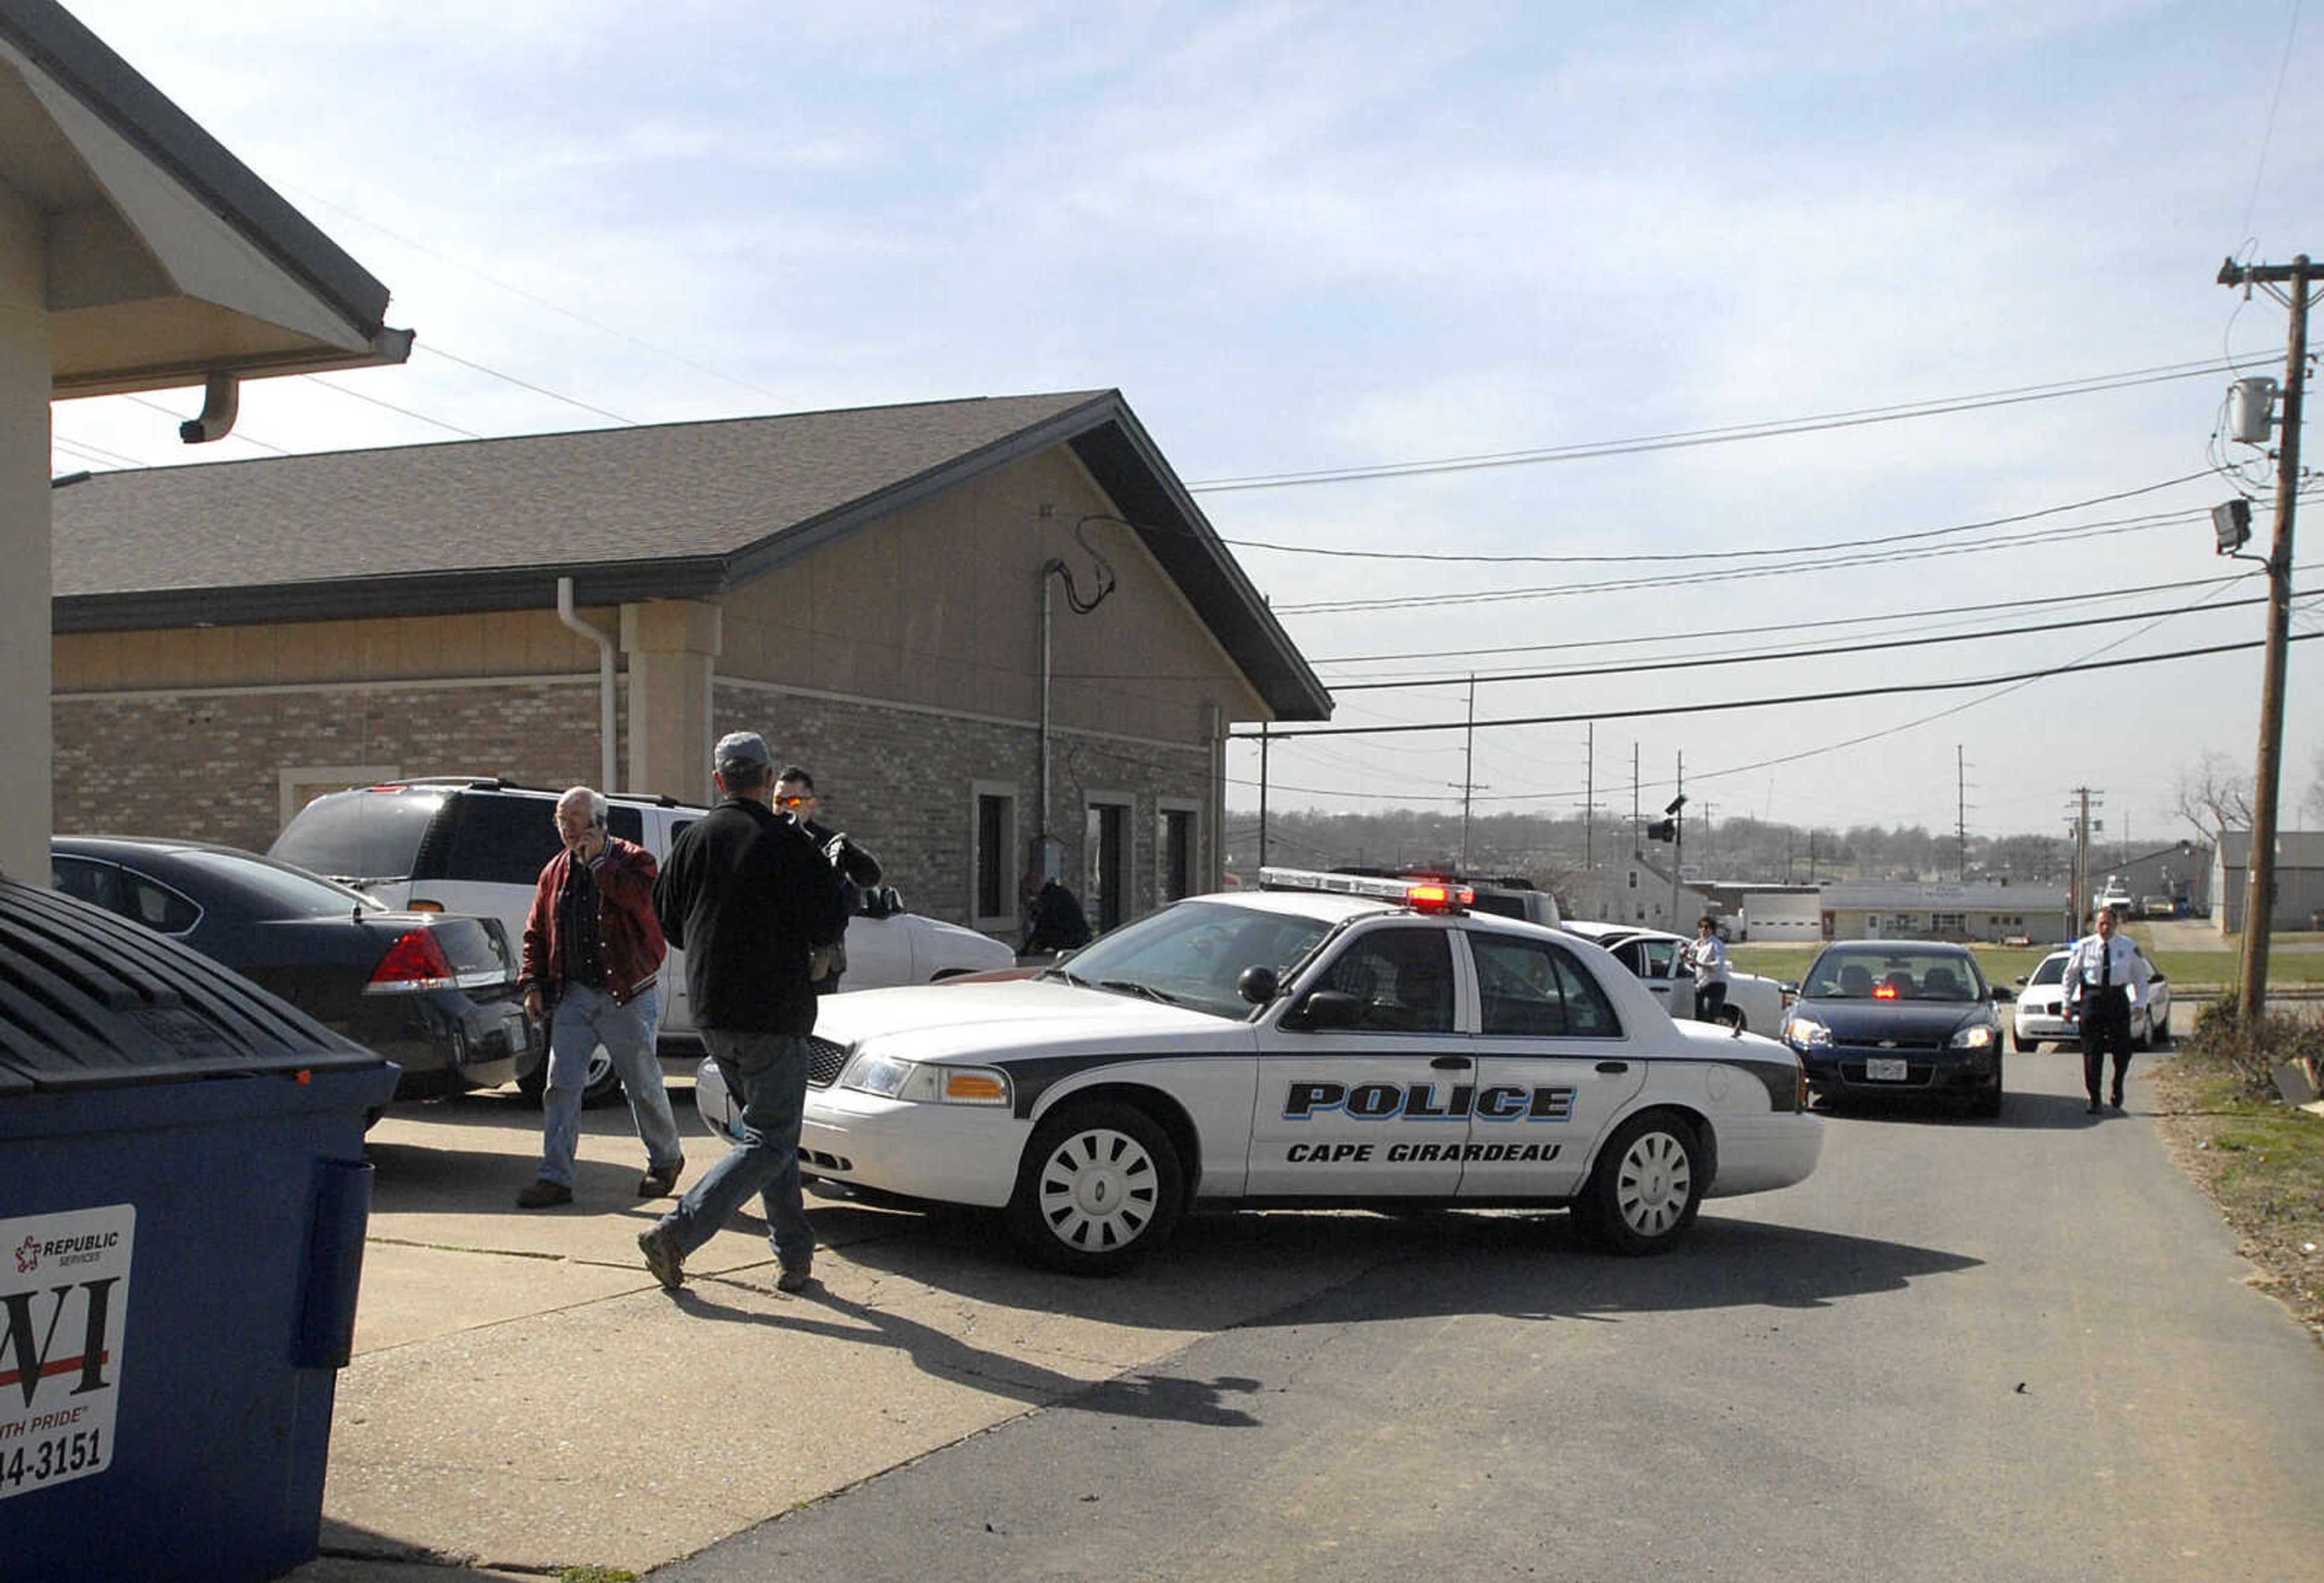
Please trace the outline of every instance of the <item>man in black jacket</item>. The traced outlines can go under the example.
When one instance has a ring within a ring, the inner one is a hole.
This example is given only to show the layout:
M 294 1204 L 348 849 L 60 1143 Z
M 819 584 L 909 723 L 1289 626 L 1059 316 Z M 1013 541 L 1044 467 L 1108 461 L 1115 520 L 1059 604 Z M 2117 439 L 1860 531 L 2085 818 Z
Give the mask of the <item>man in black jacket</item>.
M 761 1195 L 779 1267 L 778 1289 L 795 1293 L 809 1284 L 815 1238 L 804 1209 L 797 1155 L 816 999 L 807 978 L 810 950 L 836 942 L 846 925 L 846 910 L 838 874 L 798 822 L 770 807 L 775 769 L 764 739 L 746 731 L 721 738 L 715 753 L 715 779 L 724 800 L 677 838 L 654 885 L 654 907 L 669 944 L 683 949 L 695 1019 L 732 1095 L 742 1102 L 741 1142 L 638 1241 L 648 1267 L 668 1291 L 681 1286 L 685 1256 L 709 1239 L 754 1192 Z

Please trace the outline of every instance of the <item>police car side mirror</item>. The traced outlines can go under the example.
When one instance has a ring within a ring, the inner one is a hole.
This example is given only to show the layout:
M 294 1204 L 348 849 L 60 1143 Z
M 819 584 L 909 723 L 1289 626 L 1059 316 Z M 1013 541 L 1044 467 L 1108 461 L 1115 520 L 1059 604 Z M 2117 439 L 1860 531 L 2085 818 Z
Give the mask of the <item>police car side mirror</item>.
M 1241 999 L 1256 1006 L 1265 1006 L 1276 998 L 1280 987 L 1277 972 L 1271 968 L 1259 964 L 1243 970 L 1237 980 L 1237 990 Z
M 1285 1026 L 1314 1031 L 1357 1026 L 1362 1022 L 1367 1003 L 1357 996 L 1344 991 L 1318 989 L 1307 996 L 1296 1009 L 1294 1016 L 1285 1019 Z

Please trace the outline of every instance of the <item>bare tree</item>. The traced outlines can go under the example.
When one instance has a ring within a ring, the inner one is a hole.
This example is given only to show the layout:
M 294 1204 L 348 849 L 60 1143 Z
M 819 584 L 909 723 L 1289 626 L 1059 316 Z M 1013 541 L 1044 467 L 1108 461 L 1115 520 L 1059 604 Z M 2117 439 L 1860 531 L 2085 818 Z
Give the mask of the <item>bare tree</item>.
M 2175 784 L 2172 809 L 2200 832 L 2216 848 L 2224 831 L 2249 829 L 2253 816 L 2253 789 L 2250 776 L 2237 774 L 2225 756 L 2215 750 L 2206 750 L 2193 766 L 2181 768 Z

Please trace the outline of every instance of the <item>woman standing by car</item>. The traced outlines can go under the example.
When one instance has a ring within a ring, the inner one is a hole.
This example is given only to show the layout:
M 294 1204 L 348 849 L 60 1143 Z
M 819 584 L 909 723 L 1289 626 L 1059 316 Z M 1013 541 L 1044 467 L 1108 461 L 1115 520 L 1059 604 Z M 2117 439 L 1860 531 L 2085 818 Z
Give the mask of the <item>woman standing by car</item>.
M 1726 1002 L 1729 971 L 1725 943 L 1718 935 L 1714 918 L 1706 915 L 1698 919 L 1698 937 L 1684 949 L 1684 960 L 1694 974 L 1694 1018 L 1700 1022 L 1719 1021 Z

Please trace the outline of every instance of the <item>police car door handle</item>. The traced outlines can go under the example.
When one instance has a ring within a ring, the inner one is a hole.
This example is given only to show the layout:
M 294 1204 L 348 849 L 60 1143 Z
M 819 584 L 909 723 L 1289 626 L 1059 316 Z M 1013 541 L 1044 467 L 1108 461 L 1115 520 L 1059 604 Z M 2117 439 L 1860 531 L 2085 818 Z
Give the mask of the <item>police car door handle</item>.
M 1598 1073 L 1612 1075 L 1627 1072 L 1629 1064 L 1626 1062 L 1609 1060 L 1598 1063 L 1594 1068 Z
M 1457 1055 L 1441 1055 L 1432 1059 L 1431 1065 L 1434 1070 L 1467 1070 L 1473 1064 L 1470 1057 Z

